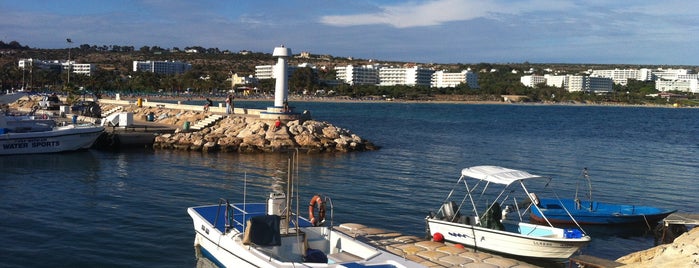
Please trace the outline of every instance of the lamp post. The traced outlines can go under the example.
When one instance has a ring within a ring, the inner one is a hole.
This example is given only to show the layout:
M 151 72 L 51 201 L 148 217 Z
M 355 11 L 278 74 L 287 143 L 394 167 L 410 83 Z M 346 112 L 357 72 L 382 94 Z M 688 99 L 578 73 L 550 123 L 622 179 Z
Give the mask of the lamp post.
M 68 59 L 67 65 L 68 63 L 68 70 L 67 87 L 70 83 L 70 79 L 71 67 L 70 54 L 71 50 L 71 46 L 72 40 L 69 38 L 66 39 L 66 40 L 68 44 L 69 48 Z

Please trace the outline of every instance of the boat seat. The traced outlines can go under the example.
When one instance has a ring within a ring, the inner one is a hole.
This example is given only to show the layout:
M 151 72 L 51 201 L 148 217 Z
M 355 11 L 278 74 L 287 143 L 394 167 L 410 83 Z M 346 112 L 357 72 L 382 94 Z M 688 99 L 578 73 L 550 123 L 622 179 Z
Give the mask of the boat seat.
M 280 217 L 276 215 L 261 215 L 250 218 L 247 222 L 244 234 L 243 244 L 253 244 L 263 246 L 277 246 L 281 244 L 280 225 Z

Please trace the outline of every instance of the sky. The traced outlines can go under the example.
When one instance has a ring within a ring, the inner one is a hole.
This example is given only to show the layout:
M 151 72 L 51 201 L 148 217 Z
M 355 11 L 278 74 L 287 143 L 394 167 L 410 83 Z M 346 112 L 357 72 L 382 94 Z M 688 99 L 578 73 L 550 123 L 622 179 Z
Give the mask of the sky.
M 132 46 L 138 49 L 143 46 L 157 46 L 165 48 L 197 46 L 237 52 L 243 50 L 271 53 L 276 46 L 283 45 L 291 49 L 294 54 L 304 52 L 362 59 L 424 63 L 575 63 L 665 65 L 699 65 L 699 1 L 691 0 L 585 0 L 414 0 L 408 1 L 380 0 L 187 0 L 43 0 L 0 0 L 0 39 L 6 43 L 13 41 L 34 48 L 59 48 L 76 47 L 82 44 Z M 65 42 L 69 37 L 73 44 Z

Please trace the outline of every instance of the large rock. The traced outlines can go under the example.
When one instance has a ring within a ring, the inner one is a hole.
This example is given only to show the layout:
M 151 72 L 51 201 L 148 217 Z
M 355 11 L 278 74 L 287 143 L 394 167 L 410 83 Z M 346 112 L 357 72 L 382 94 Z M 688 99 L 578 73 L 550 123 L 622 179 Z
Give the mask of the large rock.
M 626 264 L 621 267 L 636 267 L 640 268 L 663 267 L 699 267 L 699 228 L 695 228 L 676 238 L 672 244 L 660 245 L 650 249 L 633 253 L 622 257 L 615 261 Z

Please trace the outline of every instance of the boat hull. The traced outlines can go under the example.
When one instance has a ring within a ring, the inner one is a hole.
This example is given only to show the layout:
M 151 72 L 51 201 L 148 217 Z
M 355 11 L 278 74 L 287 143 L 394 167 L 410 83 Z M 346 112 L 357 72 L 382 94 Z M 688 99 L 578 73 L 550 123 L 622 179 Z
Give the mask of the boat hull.
M 542 212 L 552 224 L 566 225 L 575 224 L 566 211 L 567 209 L 578 224 L 591 225 L 631 225 L 635 224 L 652 225 L 666 217 L 670 214 L 675 212 L 675 210 L 667 210 L 659 208 L 647 206 L 640 206 L 620 204 L 613 204 L 597 202 L 581 201 L 579 207 L 573 199 L 540 199 L 540 203 L 537 207 L 533 207 L 531 213 L 531 218 L 532 222 L 541 223 L 546 223 L 546 221 L 542 216 Z
M 68 125 L 70 126 L 58 127 L 48 131 L 30 132 L 15 133 L 13 132 L 0 134 L 0 155 L 34 154 L 45 153 L 55 153 L 59 152 L 72 151 L 89 148 L 102 133 L 105 127 L 100 126 L 84 126 Z
M 428 218 L 427 222 L 430 233 L 433 237 L 435 233 L 439 233 L 449 242 L 461 244 L 477 249 L 482 249 L 495 252 L 524 257 L 558 260 L 567 259 L 590 242 L 590 236 L 585 236 L 574 238 L 564 238 L 563 229 L 553 228 L 546 226 L 535 225 L 524 223 L 506 223 L 506 230 L 497 230 L 483 227 Z M 517 232 L 505 231 L 514 228 L 531 228 L 531 231 L 527 231 L 528 235 L 524 235 Z

